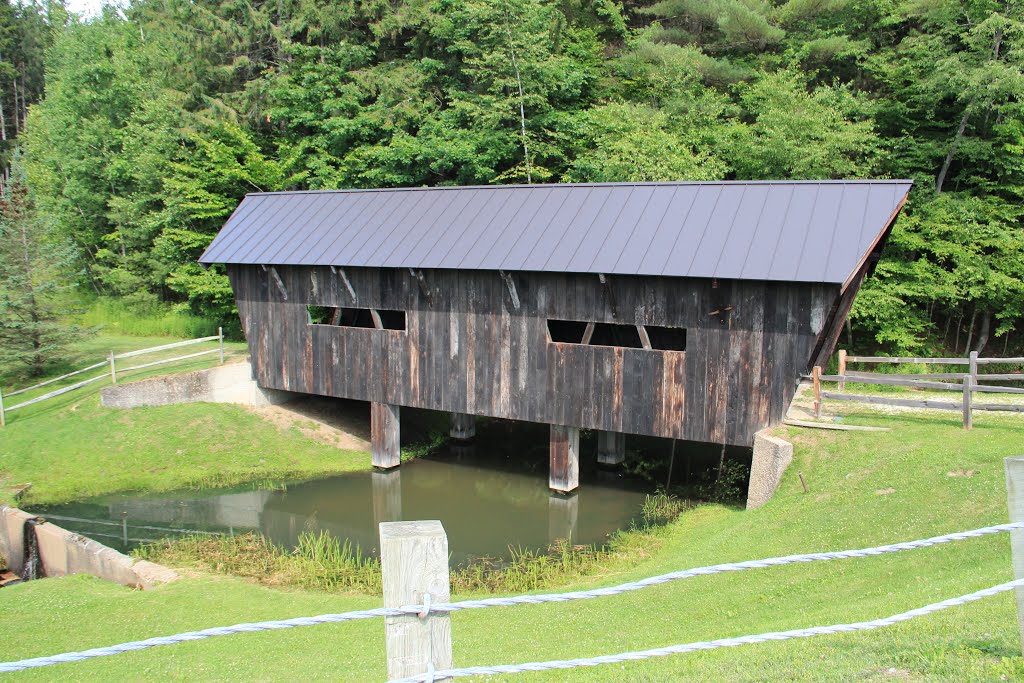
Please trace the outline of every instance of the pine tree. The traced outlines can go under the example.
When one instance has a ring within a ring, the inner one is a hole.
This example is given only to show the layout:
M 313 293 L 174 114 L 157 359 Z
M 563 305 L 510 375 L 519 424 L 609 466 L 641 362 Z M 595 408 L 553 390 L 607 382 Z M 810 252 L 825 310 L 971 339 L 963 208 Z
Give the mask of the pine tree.
M 69 295 L 76 278 L 68 269 L 75 259 L 74 249 L 65 242 L 51 240 L 46 225 L 34 212 L 16 154 L 10 181 L 4 184 L 0 193 L 0 365 L 33 376 L 41 375 L 47 367 L 63 360 L 68 345 L 85 334 L 83 330 L 63 322 L 71 312 Z

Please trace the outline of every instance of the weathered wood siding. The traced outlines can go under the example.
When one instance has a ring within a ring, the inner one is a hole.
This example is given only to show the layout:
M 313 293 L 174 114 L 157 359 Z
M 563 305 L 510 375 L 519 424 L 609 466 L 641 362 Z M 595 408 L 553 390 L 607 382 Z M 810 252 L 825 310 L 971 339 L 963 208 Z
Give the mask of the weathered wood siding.
M 259 384 L 265 387 L 431 409 L 604 430 L 748 446 L 757 430 L 781 420 L 839 294 L 838 286 L 736 281 L 635 277 L 609 277 L 612 298 L 595 274 L 513 273 L 521 307 L 517 311 L 499 273 L 487 271 L 425 271 L 429 298 L 408 269 L 346 268 L 359 302 L 354 303 L 341 278 L 327 267 L 277 266 L 287 299 L 269 270 L 252 266 L 228 266 Z M 684 327 L 687 331 L 687 351 L 679 352 L 550 343 L 546 323 L 547 318 Z M 307 324 L 306 306 L 311 305 L 407 310 L 407 332 Z

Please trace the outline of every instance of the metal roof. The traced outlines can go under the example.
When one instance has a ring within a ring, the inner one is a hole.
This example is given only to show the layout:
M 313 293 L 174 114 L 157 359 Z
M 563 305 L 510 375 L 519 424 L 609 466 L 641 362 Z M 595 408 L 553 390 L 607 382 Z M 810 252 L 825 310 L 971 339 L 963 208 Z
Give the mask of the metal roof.
M 245 197 L 200 260 L 204 264 L 318 265 L 561 272 L 845 283 L 858 268 L 894 218 L 911 187 L 911 180 L 855 180 L 847 181 L 759 181 L 526 185 L 257 193 Z

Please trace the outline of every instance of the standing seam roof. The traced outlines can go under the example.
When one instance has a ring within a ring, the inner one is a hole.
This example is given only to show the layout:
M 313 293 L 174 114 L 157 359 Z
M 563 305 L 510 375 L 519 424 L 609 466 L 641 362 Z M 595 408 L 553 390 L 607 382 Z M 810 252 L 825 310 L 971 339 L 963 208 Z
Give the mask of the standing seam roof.
M 309 265 L 569 272 L 837 283 L 846 283 L 888 227 L 912 186 L 911 180 L 854 180 L 846 181 L 737 181 L 658 183 L 610 183 L 418 188 L 261 193 L 246 195 L 199 261 L 204 264 Z

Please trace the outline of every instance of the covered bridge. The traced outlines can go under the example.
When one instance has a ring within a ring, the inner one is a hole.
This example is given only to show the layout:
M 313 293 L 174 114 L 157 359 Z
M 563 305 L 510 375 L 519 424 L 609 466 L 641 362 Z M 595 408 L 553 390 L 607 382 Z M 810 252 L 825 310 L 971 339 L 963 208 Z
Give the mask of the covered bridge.
M 565 492 L 577 487 L 579 428 L 600 430 L 601 460 L 622 461 L 625 433 L 750 447 L 756 431 L 781 421 L 803 373 L 828 359 L 859 287 L 876 260 L 913 183 L 907 180 L 860 181 L 699 182 L 458 187 L 263 193 L 247 194 L 201 259 L 202 264 L 226 263 L 258 383 L 266 388 L 371 401 L 372 461 L 378 468 L 398 466 L 399 406 L 450 411 L 455 429 L 469 434 L 475 414 L 551 424 L 551 487 Z

